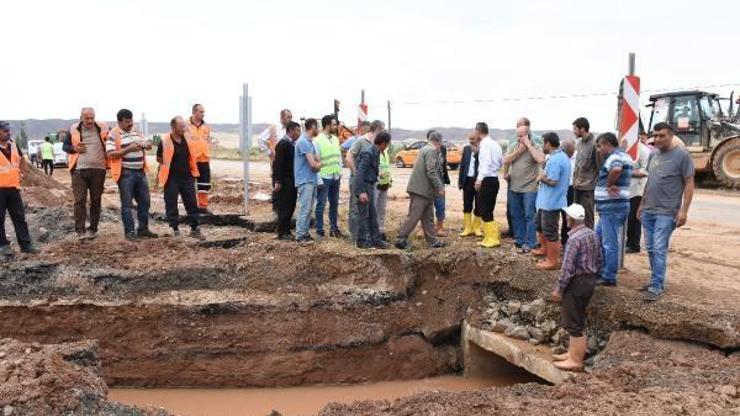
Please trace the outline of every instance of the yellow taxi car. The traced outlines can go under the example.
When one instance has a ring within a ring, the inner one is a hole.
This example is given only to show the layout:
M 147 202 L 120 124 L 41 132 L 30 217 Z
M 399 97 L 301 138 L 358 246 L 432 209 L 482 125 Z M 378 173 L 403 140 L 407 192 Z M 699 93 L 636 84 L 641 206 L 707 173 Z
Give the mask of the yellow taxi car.
M 427 142 L 425 141 L 418 141 L 407 145 L 395 155 L 395 166 L 399 168 L 413 167 L 419 151 Z M 443 143 L 447 150 L 447 163 L 450 169 L 457 169 L 461 162 L 461 153 L 458 147 L 453 143 L 445 141 Z

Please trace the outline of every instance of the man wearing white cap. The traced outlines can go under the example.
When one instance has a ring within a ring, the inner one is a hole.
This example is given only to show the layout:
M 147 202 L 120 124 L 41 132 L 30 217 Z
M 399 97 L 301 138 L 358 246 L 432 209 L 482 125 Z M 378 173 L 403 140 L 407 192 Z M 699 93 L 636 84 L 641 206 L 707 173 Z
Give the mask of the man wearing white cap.
M 565 250 L 562 264 L 561 275 L 552 293 L 552 299 L 556 302 L 561 302 L 561 325 L 568 333 L 570 337 L 568 353 L 553 356 L 555 366 L 563 370 L 578 371 L 582 370 L 587 347 L 587 338 L 585 333 L 586 311 L 595 287 L 597 277 L 603 265 L 603 260 L 600 239 L 594 231 L 584 225 L 586 214 L 584 207 L 577 204 L 571 204 L 565 211 L 570 230 Z

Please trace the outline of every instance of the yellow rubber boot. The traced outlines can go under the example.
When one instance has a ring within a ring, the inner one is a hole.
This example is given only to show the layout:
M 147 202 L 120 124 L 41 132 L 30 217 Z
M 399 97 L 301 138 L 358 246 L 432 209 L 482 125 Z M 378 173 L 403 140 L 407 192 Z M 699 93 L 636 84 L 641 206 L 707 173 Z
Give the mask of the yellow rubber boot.
M 500 246 L 501 242 L 500 235 L 500 230 L 499 225 L 497 222 L 493 221 L 491 225 L 491 233 L 492 231 L 491 242 L 492 242 L 494 247 Z
M 481 226 L 481 219 L 479 216 L 473 215 L 472 220 L 472 225 L 471 227 L 474 234 L 478 237 L 483 237 L 483 232 Z
M 491 248 L 496 247 L 500 245 L 500 233 L 498 225 L 494 220 L 490 222 L 483 222 L 482 226 L 484 237 L 483 241 L 480 242 L 479 245 L 485 248 Z
M 461 237 L 466 237 L 474 235 L 474 234 L 472 226 L 472 214 L 470 213 L 464 213 L 464 227 L 463 231 L 458 235 Z

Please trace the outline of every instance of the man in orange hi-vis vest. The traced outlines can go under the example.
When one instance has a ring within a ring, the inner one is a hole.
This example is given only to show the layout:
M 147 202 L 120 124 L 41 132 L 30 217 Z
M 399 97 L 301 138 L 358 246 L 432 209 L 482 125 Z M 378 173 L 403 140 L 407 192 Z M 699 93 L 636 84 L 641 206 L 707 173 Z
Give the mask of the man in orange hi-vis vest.
M 202 104 L 194 104 L 192 107 L 192 114 L 187 123 L 189 133 L 188 140 L 196 162 L 199 174 L 196 180 L 197 198 L 198 207 L 201 214 L 210 214 L 208 207 L 209 194 L 211 189 L 210 158 L 210 148 L 211 142 L 210 131 L 210 127 L 204 120 L 205 111 Z
M 171 132 L 163 136 L 157 150 L 157 160 L 160 165 L 158 180 L 159 186 L 163 188 L 166 216 L 168 222 L 173 231 L 173 236 L 179 236 L 179 222 L 178 197 L 181 197 L 187 213 L 187 219 L 191 229 L 190 236 L 200 240 L 205 239 L 199 229 L 199 211 L 196 200 L 195 181 L 199 174 L 194 152 L 190 141 L 186 137 L 189 133 L 187 123 L 182 117 L 178 116 L 170 120 Z
M 7 258 L 14 255 L 6 236 L 5 229 L 5 212 L 9 212 L 15 231 L 17 240 L 23 253 L 35 254 L 39 252 L 32 244 L 25 218 L 25 212 L 20 192 L 21 180 L 21 165 L 23 158 L 20 148 L 11 139 L 10 124 L 4 121 L 0 121 L 0 255 Z
M 69 168 L 74 199 L 74 210 L 75 230 L 79 239 L 94 239 L 97 235 L 101 211 L 101 203 L 108 162 L 105 145 L 108 134 L 107 124 L 96 121 L 94 108 L 86 107 L 81 110 L 80 121 L 72 125 L 63 146 L 63 150 L 69 154 Z M 88 193 L 90 202 L 89 207 L 89 227 L 86 234 L 87 206 Z
M 111 175 L 114 181 L 118 184 L 121 203 L 121 216 L 124 229 L 124 235 L 127 240 L 133 241 L 139 238 L 153 238 L 157 237 L 148 227 L 149 222 L 150 196 L 147 175 L 146 151 L 152 148 L 152 143 L 145 138 L 143 134 L 134 127 L 133 114 L 129 109 L 121 109 L 117 114 L 117 126 L 111 129 L 106 142 L 106 151 L 110 161 Z M 136 200 L 138 226 L 136 229 L 133 214 L 133 200 Z

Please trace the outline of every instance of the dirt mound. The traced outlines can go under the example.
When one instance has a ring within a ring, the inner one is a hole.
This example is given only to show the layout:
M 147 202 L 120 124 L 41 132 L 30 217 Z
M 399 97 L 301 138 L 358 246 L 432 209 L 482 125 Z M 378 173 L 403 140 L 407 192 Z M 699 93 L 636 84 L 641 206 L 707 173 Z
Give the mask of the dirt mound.
M 108 389 L 102 378 L 97 344 L 91 341 L 54 345 L 29 344 L 10 339 L 1 339 L 0 344 L 0 406 L 5 416 L 18 415 L 50 415 L 54 414 L 77 415 L 103 414 L 110 415 L 168 415 L 164 410 L 148 409 L 144 410 L 107 401 L 106 397 Z
M 213 204 L 228 205 L 236 205 L 241 206 L 243 202 L 244 191 L 242 178 L 221 178 L 214 182 L 214 188 L 210 200 Z M 249 187 L 250 199 L 254 202 L 268 202 L 272 191 L 269 183 L 257 182 L 250 182 Z
M 72 194 L 70 189 L 38 169 L 25 163 L 22 166 L 22 194 L 25 204 L 30 207 L 53 207 L 62 206 L 72 201 Z
M 613 334 L 605 350 L 599 356 L 592 374 L 582 374 L 560 385 L 552 387 L 534 384 L 528 384 L 463 393 L 446 393 L 434 392 L 419 394 L 390 403 L 386 401 L 360 402 L 349 405 L 330 404 L 320 412 L 319 416 L 423 415 L 543 415 L 561 414 L 664 415 L 690 414 L 695 415 L 721 415 L 740 414 L 740 358 L 736 353 L 726 358 L 721 352 L 683 342 L 658 340 L 639 332 L 619 332 Z

